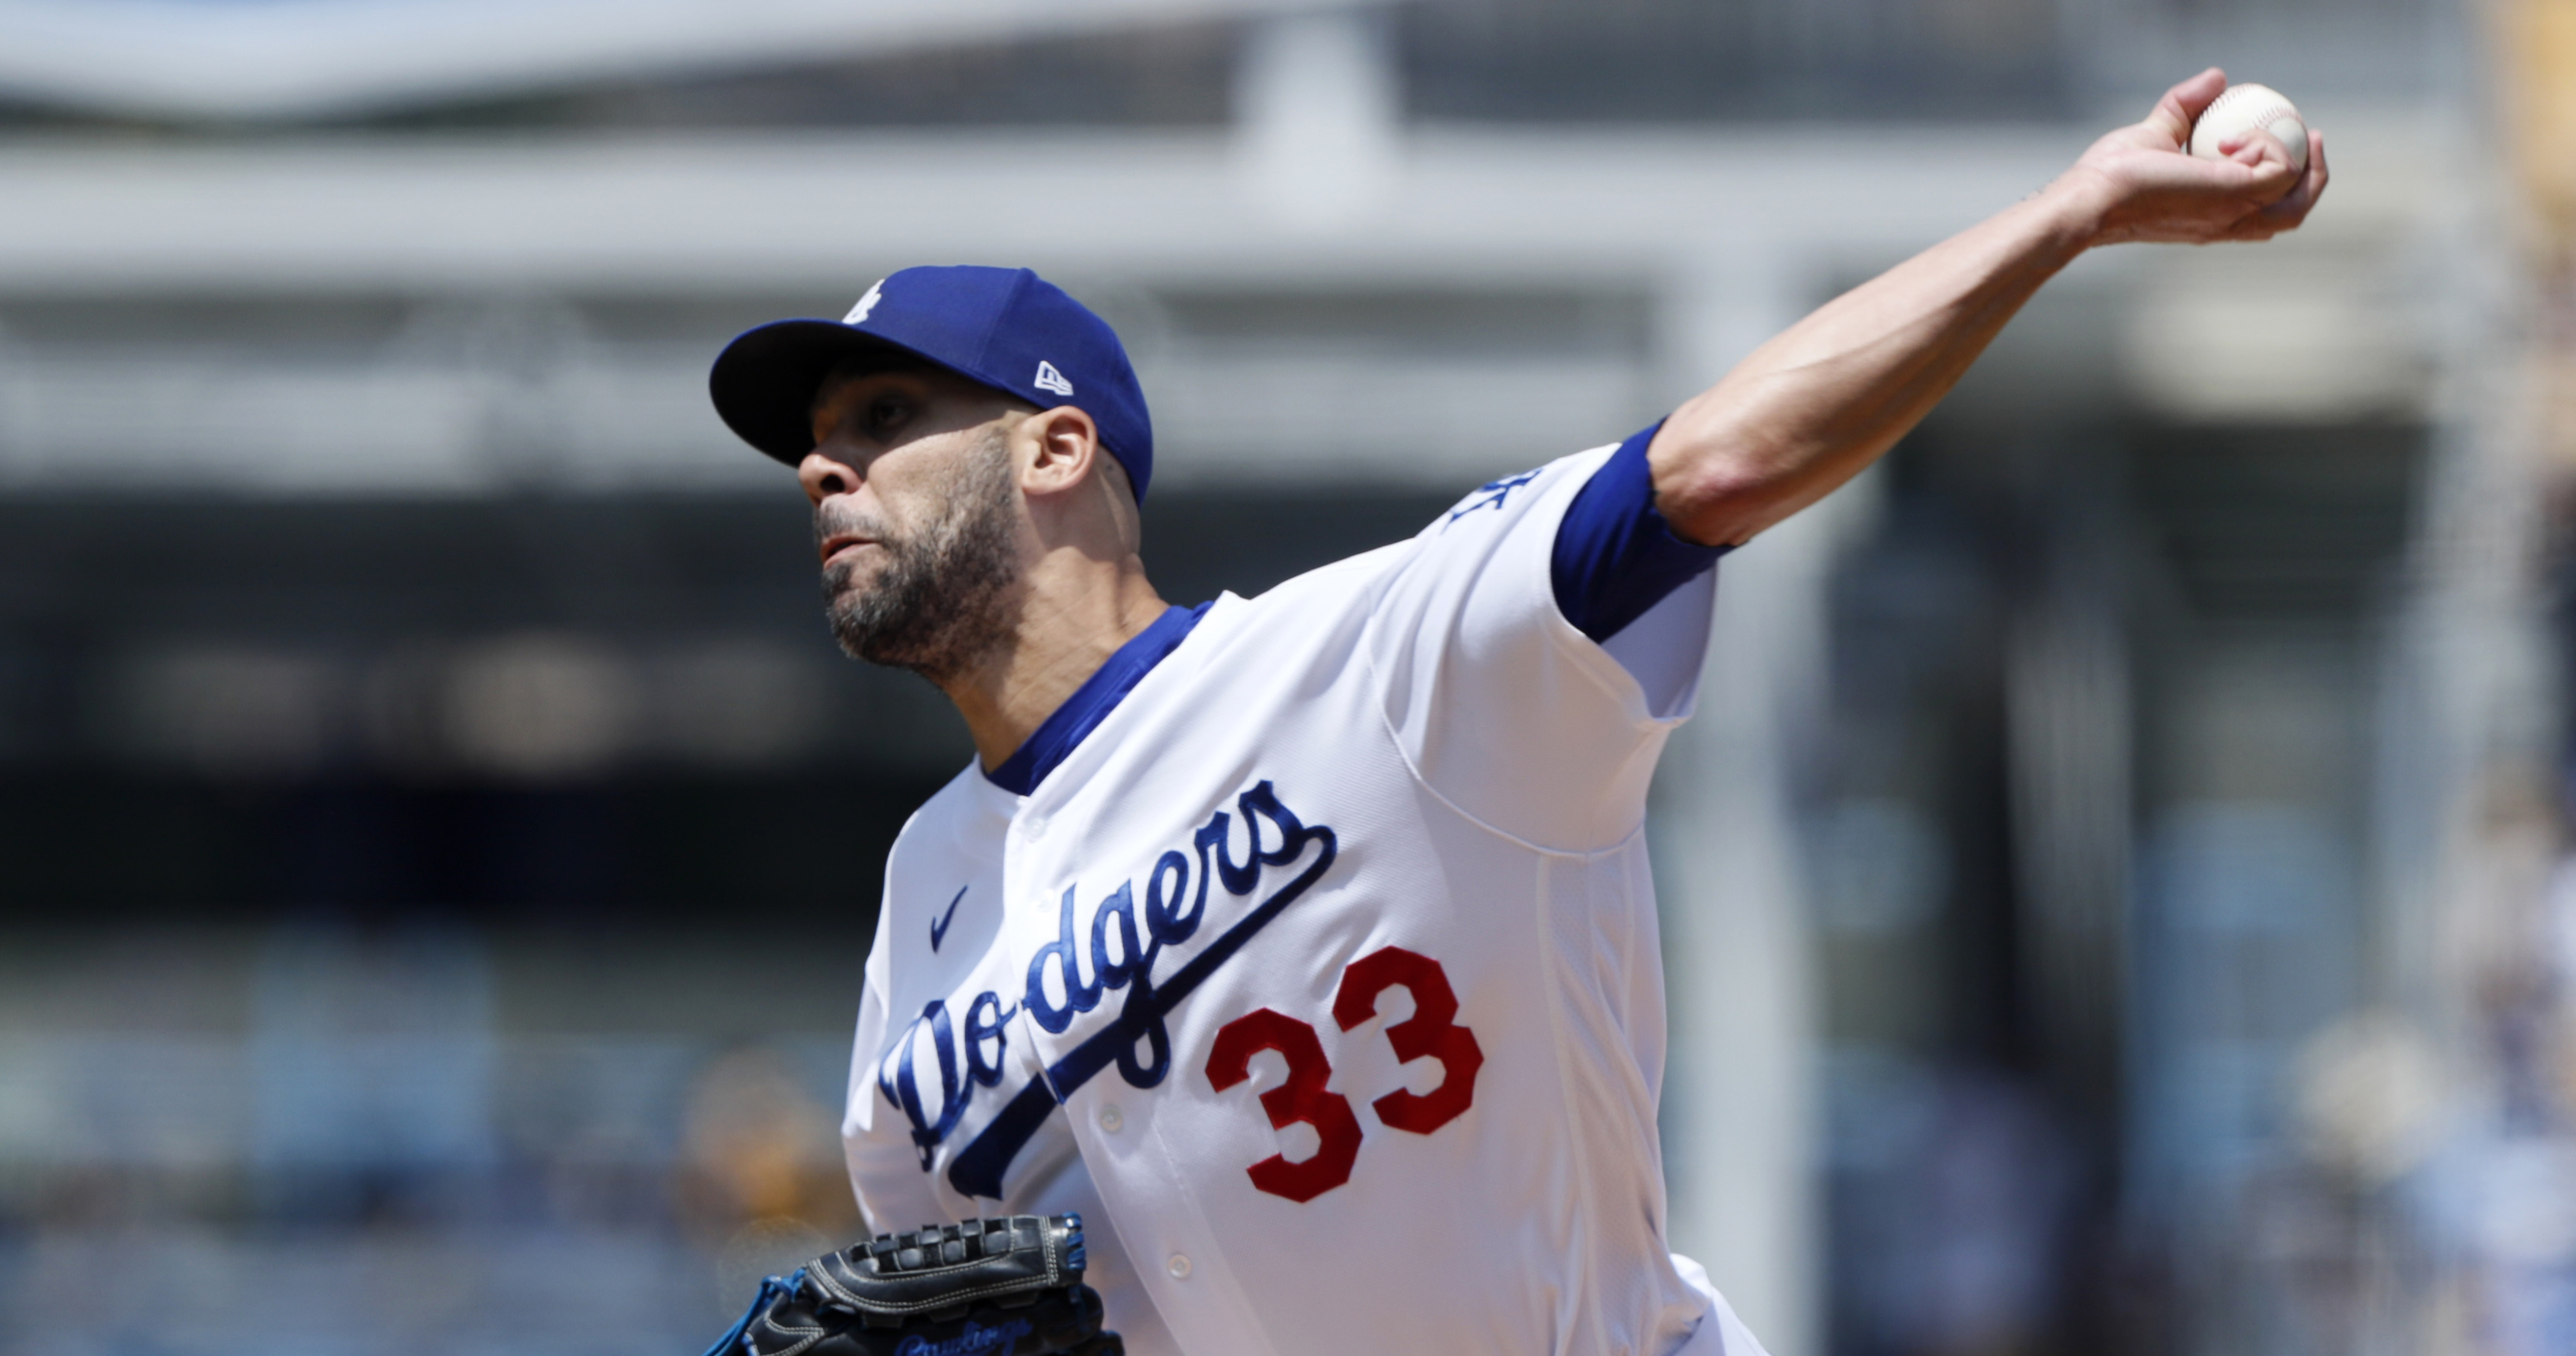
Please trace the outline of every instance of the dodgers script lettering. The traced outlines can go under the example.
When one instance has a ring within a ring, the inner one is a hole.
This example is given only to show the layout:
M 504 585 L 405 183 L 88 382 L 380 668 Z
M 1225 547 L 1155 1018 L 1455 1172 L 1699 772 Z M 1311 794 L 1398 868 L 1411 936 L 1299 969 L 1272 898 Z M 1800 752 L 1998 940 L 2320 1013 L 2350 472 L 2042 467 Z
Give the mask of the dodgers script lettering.
M 926 1172 L 982 1092 L 1001 1083 L 1010 1021 L 1021 1012 L 1050 1035 L 1061 1035 L 1115 998 L 1114 1016 L 1015 1093 L 948 1165 L 949 1183 L 964 1195 L 998 1199 L 1008 1165 L 1054 1106 L 1113 1062 L 1129 1085 L 1146 1089 L 1163 1083 L 1173 1065 L 1167 1015 L 1330 869 L 1339 846 L 1330 826 L 1303 822 L 1265 780 L 1236 796 L 1233 811 L 1218 810 L 1180 846 L 1162 852 L 1144 878 L 1141 908 L 1133 879 L 1100 893 L 1085 922 L 1080 884 L 1068 884 L 1057 897 L 1057 935 L 1033 956 L 1016 1003 L 989 989 L 966 1003 L 962 1024 L 944 997 L 927 1003 L 877 1058 L 877 1086 L 885 1101 L 908 1117 L 913 1145 Z M 1302 867 L 1176 968 L 1157 974 L 1165 955 L 1198 938 L 1212 908 L 1211 884 L 1235 899 L 1259 895 L 1269 878 L 1303 862 Z M 935 1094 L 924 1084 L 935 1069 Z

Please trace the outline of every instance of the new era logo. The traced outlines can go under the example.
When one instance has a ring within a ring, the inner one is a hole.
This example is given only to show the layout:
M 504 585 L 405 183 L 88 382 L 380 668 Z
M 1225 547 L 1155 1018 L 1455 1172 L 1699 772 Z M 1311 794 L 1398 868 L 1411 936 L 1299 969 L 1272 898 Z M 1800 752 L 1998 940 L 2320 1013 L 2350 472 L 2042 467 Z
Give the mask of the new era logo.
M 1074 396 L 1074 387 L 1050 362 L 1041 360 L 1032 382 L 1036 387 L 1068 398 Z
M 879 279 L 859 300 L 845 317 L 842 323 L 854 325 L 866 320 L 872 310 L 881 299 L 883 279 Z

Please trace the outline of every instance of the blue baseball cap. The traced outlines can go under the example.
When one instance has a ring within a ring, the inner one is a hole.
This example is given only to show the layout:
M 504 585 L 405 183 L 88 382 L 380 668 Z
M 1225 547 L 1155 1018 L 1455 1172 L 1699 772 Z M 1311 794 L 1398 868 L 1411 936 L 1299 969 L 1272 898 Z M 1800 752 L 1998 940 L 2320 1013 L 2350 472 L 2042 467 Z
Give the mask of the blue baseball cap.
M 710 392 L 718 413 L 736 434 L 765 454 L 793 467 L 812 451 L 811 403 L 823 378 L 843 361 L 892 350 L 918 358 L 1045 409 L 1073 405 L 1092 416 L 1102 444 L 1124 468 L 1140 501 L 1152 471 L 1152 433 L 1146 404 L 1126 352 L 1108 323 L 1029 269 L 949 266 L 904 268 L 872 285 L 842 320 L 790 319 L 759 326 L 738 336 L 721 353 L 710 372 Z

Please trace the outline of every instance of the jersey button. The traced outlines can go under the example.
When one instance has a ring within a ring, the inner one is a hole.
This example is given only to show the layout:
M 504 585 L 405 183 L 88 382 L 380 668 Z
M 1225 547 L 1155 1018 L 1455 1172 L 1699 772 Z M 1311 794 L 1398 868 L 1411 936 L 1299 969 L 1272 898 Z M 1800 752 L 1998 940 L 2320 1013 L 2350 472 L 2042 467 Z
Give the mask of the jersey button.
M 1174 1279 L 1186 1279 L 1191 1271 L 1191 1262 L 1184 1254 L 1174 1253 L 1166 1266 L 1169 1273 Z
M 1098 1122 L 1103 1131 L 1114 1134 L 1123 1127 L 1123 1116 L 1120 1110 L 1113 1102 L 1102 1106 L 1098 1116 Z

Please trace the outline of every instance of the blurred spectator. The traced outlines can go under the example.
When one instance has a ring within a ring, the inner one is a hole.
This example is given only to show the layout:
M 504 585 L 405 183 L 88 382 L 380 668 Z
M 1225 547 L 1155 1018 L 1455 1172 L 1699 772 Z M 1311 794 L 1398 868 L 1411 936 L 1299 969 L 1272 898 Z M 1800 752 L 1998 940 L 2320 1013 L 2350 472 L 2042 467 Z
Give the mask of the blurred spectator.
M 343 1222 L 455 1212 L 470 1207 L 470 1185 L 493 1164 L 492 1099 L 497 1060 L 489 970 L 477 941 L 454 930 L 410 927 L 367 934 L 343 927 L 290 926 L 275 933 L 255 969 L 250 1046 L 256 1091 L 250 1156 L 270 1211 L 283 1219 Z
M 1852 1351 L 1870 1356 L 2015 1356 L 2047 1350 L 2068 1268 L 2067 1240 L 2080 1175 L 2075 1151 L 2043 1101 L 2022 1085 L 1996 1072 L 1964 1066 L 1933 1071 L 1880 1056 L 1836 1079 L 1836 1164 L 1842 1176 L 1841 1273 L 1851 1290 L 1841 1301 Z
M 685 1189 L 701 1218 L 724 1223 L 780 1217 L 839 1222 L 855 1216 L 837 1134 L 838 1114 L 817 1100 L 779 1052 L 755 1047 L 733 1050 L 711 1061 L 693 1082 L 685 1114 Z
M 717 1265 L 719 1293 L 748 1299 L 762 1276 L 781 1273 L 857 1236 L 861 1229 L 840 1151 L 837 1114 L 813 1095 L 780 1052 L 755 1047 L 730 1051 L 711 1061 L 693 1082 L 685 1115 L 686 1129 L 679 1187 L 685 1213 L 697 1230 L 720 1240 Z
M 2464 1042 L 2475 1055 L 2476 1096 L 2463 1101 L 2431 1174 L 2427 1204 L 2440 1227 L 2451 1301 L 2436 1312 L 2446 1331 L 2434 1335 L 2488 1356 L 2553 1356 L 2576 1349 L 2576 1094 L 2569 1075 L 2576 1042 L 2576 855 L 2569 852 L 2560 810 L 2536 776 L 2511 768 L 2494 779 L 2474 850 L 2479 869 L 2474 884 L 2447 917 L 2447 944 L 2466 1004 Z

